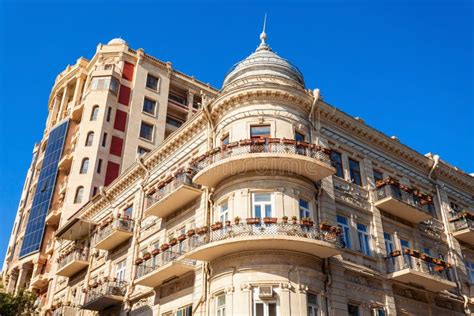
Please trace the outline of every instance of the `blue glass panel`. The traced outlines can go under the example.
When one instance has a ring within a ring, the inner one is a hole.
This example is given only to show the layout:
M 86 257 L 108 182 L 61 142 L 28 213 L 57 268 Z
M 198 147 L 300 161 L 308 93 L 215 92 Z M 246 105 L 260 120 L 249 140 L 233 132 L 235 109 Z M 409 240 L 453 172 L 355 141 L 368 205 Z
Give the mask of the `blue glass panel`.
M 39 172 L 39 177 L 30 212 L 20 253 L 20 257 L 22 257 L 39 250 L 41 245 L 42 240 L 45 227 L 45 221 L 50 205 L 56 181 L 59 159 L 60 161 L 68 126 L 68 121 L 65 121 L 50 131 L 48 142 L 46 147 L 42 166 Z

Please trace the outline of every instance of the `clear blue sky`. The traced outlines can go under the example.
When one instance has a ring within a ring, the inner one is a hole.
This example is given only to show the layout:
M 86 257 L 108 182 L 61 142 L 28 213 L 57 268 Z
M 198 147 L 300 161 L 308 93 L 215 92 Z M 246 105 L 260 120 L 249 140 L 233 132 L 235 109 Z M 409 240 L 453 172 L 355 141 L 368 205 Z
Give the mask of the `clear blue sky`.
M 304 74 L 308 88 L 320 88 L 326 101 L 352 115 L 361 117 L 370 125 L 389 135 L 397 135 L 401 141 L 423 154 L 432 151 L 445 160 L 469 172 L 474 172 L 473 91 L 473 4 L 470 0 L 422 1 L 362 1 L 299 1 L 245 2 L 228 4 L 205 2 L 198 5 L 190 1 L 174 4 L 145 2 L 77 3 L 56 1 L 42 4 L 0 0 L 0 163 L 0 203 L 2 218 L 0 234 L 0 260 L 3 261 L 25 174 L 30 162 L 33 144 L 41 138 L 47 113 L 47 101 L 56 75 L 80 56 L 92 58 L 97 44 L 121 36 L 134 48 L 144 48 L 146 52 L 164 61 L 171 61 L 175 68 L 219 87 L 227 70 L 236 62 L 250 54 L 257 46 L 264 13 L 268 13 L 268 42 L 275 51 L 298 66 Z

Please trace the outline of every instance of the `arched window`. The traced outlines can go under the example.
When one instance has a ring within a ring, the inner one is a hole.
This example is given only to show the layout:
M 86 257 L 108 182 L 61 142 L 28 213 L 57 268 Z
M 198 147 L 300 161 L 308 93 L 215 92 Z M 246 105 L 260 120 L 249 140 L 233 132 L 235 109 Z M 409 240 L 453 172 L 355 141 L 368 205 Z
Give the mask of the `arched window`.
M 84 158 L 82 161 L 80 170 L 80 174 L 86 174 L 88 169 L 89 164 L 89 160 L 88 158 Z
M 94 132 L 90 132 L 87 134 L 85 146 L 92 146 L 94 136 Z
M 99 106 L 97 105 L 95 105 L 92 109 L 91 115 L 90 117 L 90 121 L 96 121 L 97 119 L 98 114 L 99 110 Z
M 75 199 L 74 197 L 74 203 L 77 204 L 82 202 L 83 195 L 84 191 L 84 187 L 82 186 L 81 186 L 76 189 Z

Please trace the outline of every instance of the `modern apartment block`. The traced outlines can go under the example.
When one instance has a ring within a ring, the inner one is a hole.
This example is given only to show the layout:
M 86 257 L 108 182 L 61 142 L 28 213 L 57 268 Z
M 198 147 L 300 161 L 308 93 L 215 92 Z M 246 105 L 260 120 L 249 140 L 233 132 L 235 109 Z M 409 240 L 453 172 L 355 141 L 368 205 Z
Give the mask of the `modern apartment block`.
M 290 315 L 469 315 L 474 309 L 474 177 L 430 154 L 423 155 L 325 102 L 317 90 L 307 90 L 301 71 L 270 49 L 263 31 L 259 48 L 229 71 L 220 90 L 173 69 L 172 65 L 145 54 L 142 49 L 134 50 L 122 39 L 114 39 L 106 45 L 99 45 L 92 60 L 81 58 L 57 77 L 48 105 L 49 113 L 43 138 L 34 149 L 4 266 L 3 278 L 10 293 L 26 287 L 36 292 L 41 315 L 158 315 L 162 316 L 227 315 L 283 316 Z

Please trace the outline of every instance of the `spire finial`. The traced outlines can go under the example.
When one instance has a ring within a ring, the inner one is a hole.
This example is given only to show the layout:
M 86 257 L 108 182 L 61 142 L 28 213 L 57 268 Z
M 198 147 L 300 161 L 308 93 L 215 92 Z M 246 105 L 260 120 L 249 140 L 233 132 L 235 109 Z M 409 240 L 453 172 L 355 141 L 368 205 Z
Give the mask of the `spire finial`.
M 267 36 L 265 31 L 266 29 L 266 21 L 267 15 L 265 12 L 264 18 L 263 29 L 261 34 L 260 35 L 261 44 L 259 45 L 266 45 L 266 40 Z

